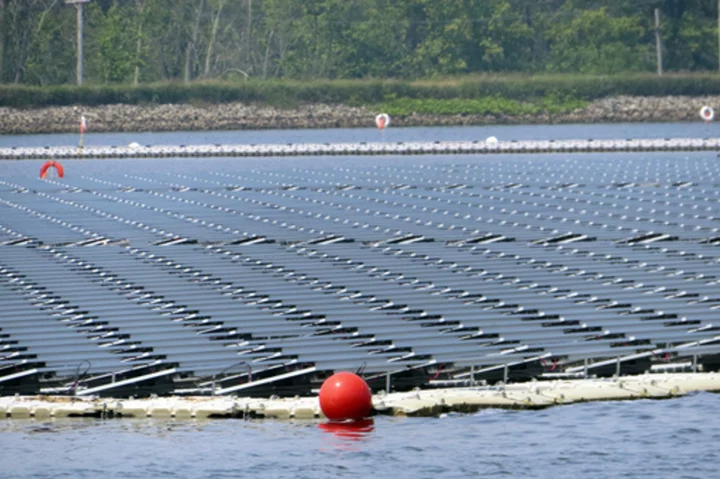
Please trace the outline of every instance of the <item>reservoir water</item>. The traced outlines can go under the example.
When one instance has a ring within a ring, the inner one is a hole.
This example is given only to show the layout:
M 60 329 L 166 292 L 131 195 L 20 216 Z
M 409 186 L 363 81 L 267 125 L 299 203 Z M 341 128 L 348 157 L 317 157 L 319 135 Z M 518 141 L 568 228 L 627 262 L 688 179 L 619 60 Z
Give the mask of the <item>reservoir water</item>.
M 172 421 L 155 419 L 114 419 L 0 420 L 0 478 L 226 478 L 249 477 L 295 478 L 369 477 L 426 478 L 511 477 L 524 478 L 716 478 L 720 424 L 716 417 L 718 395 L 702 393 L 670 400 L 587 403 L 532 411 L 483 410 L 474 414 L 426 418 L 375 417 L 373 426 L 357 432 L 325 430 L 320 421 L 250 420 Z
M 190 132 L 93 133 L 91 124 L 83 142 L 85 146 L 122 146 L 134 142 L 146 145 L 184 144 L 189 145 L 214 144 L 254 144 L 373 142 L 448 141 L 464 141 L 483 140 L 492 135 L 501 141 L 524 140 L 617 139 L 670 138 L 704 138 L 718 136 L 720 130 L 717 123 L 652 123 L 539 125 L 496 125 L 488 126 L 389 128 L 380 132 L 373 127 L 348 129 L 262 130 Z M 69 134 L 0 136 L 0 147 L 25 146 L 70 146 L 78 144 L 79 134 Z
M 491 477 L 546 478 L 715 478 L 720 457 L 716 445 L 720 438 L 720 421 L 715 416 L 719 396 L 703 393 L 670 400 L 586 403 L 532 411 L 483 410 L 474 414 L 455 414 L 434 418 L 375 417 L 373 425 L 359 431 L 328 430 L 322 421 L 257 420 L 61 419 L 0 419 L 0 478 L 214 478 L 247 477 L 296 478 L 352 477 L 443 478 Z M 345 130 L 308 130 L 228 132 L 87 134 L 84 145 L 171 144 L 460 140 L 480 140 L 492 135 L 502 140 L 547 139 L 705 137 L 717 135 L 717 125 L 693 124 L 665 124 L 510 126 L 438 128 L 391 128 L 381 133 L 373 128 Z M 0 146 L 76 145 L 78 135 L 0 136 Z M 162 165 L 183 170 L 188 160 L 110 160 L 88 163 L 88 170 L 125 168 L 132 164 L 147 170 Z M 246 161 L 254 167 L 273 168 L 285 166 L 290 159 L 223 159 L 219 162 Z M 0 178 L 24 171 L 24 161 L 6 164 Z M 416 162 L 434 159 L 412 157 L 362 160 Z M 359 161 L 352 158 L 323 158 L 317 161 Z M 433 161 L 453 163 L 451 155 Z M 690 153 L 666 153 L 682 158 Z M 713 152 L 691 154 L 707 158 Z M 26 174 L 36 176 L 35 165 Z

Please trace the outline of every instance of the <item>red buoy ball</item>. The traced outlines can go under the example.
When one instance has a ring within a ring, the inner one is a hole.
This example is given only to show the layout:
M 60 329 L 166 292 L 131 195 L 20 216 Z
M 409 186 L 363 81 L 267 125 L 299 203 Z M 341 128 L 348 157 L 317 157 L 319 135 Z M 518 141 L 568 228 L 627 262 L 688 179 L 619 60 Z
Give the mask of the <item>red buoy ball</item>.
M 348 372 L 340 372 L 332 375 L 322 384 L 319 394 L 320 407 L 325 416 L 332 421 L 360 420 L 368 417 L 372 409 L 372 393 L 366 382 L 356 374 Z

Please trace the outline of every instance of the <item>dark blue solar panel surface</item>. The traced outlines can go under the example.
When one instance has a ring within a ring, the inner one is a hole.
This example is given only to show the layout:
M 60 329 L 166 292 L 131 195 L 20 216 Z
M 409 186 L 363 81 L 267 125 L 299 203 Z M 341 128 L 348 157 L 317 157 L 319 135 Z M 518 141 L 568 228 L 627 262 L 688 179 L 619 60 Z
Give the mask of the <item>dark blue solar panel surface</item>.
M 322 370 L 366 368 L 372 374 L 433 363 L 488 366 L 545 355 L 568 365 L 696 342 L 713 343 L 720 327 L 720 210 L 718 202 L 720 163 L 714 153 L 576 154 L 497 156 L 195 159 L 64 161 L 65 178 L 38 179 L 39 161 L 7 161 L 0 181 L 0 375 L 27 363 L 59 376 L 71 376 L 81 361 L 89 361 L 92 374 L 110 373 L 129 367 L 166 364 L 189 376 L 209 378 L 242 359 L 256 371 L 289 364 L 313 365 Z

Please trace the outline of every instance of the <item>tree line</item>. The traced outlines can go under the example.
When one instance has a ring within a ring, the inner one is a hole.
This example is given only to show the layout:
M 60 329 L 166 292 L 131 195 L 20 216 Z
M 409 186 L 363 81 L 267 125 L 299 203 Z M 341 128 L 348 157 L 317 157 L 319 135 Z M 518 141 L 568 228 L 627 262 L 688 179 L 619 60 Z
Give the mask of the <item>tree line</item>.
M 92 0 L 84 6 L 84 81 L 93 84 L 132 84 L 173 81 L 268 79 L 434 78 L 466 74 L 547 73 L 610 74 L 653 72 L 657 69 L 656 34 L 661 38 L 663 71 L 704 72 L 718 71 L 718 0 L 228 0 Z M 76 79 L 76 8 L 62 0 L 0 0 L 0 83 L 36 85 L 73 84 Z M 660 29 L 656 33 L 655 8 L 660 10 Z

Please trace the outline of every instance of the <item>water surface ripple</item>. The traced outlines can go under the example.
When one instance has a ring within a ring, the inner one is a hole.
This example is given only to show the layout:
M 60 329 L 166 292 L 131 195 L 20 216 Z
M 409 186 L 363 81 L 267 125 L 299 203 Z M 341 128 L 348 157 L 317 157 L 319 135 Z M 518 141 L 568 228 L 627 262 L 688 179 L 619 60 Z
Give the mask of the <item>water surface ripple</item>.
M 414 418 L 376 417 L 373 426 L 357 433 L 323 428 L 320 421 L 254 420 L 65 419 L 37 420 L 7 419 L 0 421 L 0 449 L 3 478 L 93 478 L 102 477 L 147 478 L 191 477 L 196 478 L 265 477 L 286 478 L 359 477 L 363 476 L 428 478 L 507 477 L 540 478 L 698 478 L 715 477 L 719 456 L 716 445 L 720 436 L 714 414 L 718 405 L 718 395 L 701 393 L 675 399 L 585 403 L 532 411 L 483 410 L 474 414 L 451 414 L 436 418 Z

